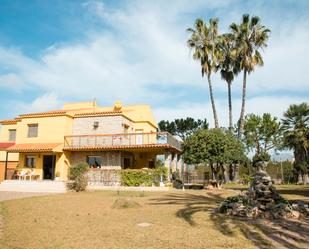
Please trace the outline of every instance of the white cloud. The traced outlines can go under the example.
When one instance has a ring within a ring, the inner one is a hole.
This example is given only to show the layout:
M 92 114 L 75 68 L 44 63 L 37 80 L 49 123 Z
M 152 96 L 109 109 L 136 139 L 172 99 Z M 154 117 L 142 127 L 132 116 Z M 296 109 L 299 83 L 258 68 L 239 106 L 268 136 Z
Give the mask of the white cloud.
M 276 97 L 272 96 L 261 96 L 247 99 L 246 108 L 246 114 L 250 113 L 254 113 L 260 115 L 264 113 L 270 113 L 274 116 L 279 118 L 283 118 L 283 112 L 286 111 L 291 103 L 298 104 L 305 102 L 309 102 L 309 97 L 285 96 Z M 208 122 L 212 128 L 214 126 L 212 109 L 210 102 L 205 102 L 203 103 L 183 103 L 182 105 L 169 107 L 162 107 L 154 108 L 154 114 L 157 121 L 164 120 L 172 120 L 178 118 L 192 117 L 198 119 L 207 118 Z M 228 109 L 226 101 L 221 100 L 217 101 L 216 104 L 217 111 L 220 122 L 220 126 L 228 126 Z M 233 120 L 235 124 L 239 116 L 241 104 L 241 99 L 236 99 L 233 103 Z
M 24 83 L 22 79 L 18 74 L 12 73 L 7 73 L 9 74 L 4 74 L 0 75 L 0 86 L 7 89 L 10 89 L 17 92 L 21 92 L 24 87 L 25 87 Z
M 34 112 L 39 112 L 49 110 L 53 110 L 61 108 L 62 103 L 59 99 L 56 93 L 47 93 L 35 99 L 31 102 L 30 103 L 21 101 L 12 101 L 9 103 L 10 111 L 16 116 L 20 114 L 22 114 Z
M 179 86 L 207 88 L 206 80 L 201 78 L 198 62 L 193 61 L 186 46 L 186 40 L 188 36 L 184 29 L 192 25 L 195 17 L 199 17 L 200 13 L 206 13 L 205 18 L 213 17 L 208 13 L 220 14 L 221 23 L 225 25 L 232 21 L 238 21 L 245 10 L 234 6 L 234 1 L 204 1 L 160 1 L 156 2 L 144 1 L 130 1 L 114 9 L 107 8 L 101 1 L 89 1 L 84 4 L 85 10 L 94 16 L 98 17 L 104 28 L 100 28 L 96 31 L 85 31 L 89 39 L 69 44 L 62 44 L 49 47 L 36 60 L 25 55 L 18 49 L 5 48 L 0 46 L 0 65 L 5 72 L 0 75 L 0 88 L 10 89 L 14 90 L 28 88 L 39 89 L 42 96 L 29 103 L 17 102 L 21 110 L 34 111 L 52 108 L 67 100 L 76 99 L 84 100 L 96 98 L 105 104 L 110 104 L 118 99 L 122 100 L 126 103 L 143 102 L 155 105 L 159 118 L 174 118 L 191 113 L 197 117 L 207 116 L 210 121 L 212 116 L 210 104 L 204 103 L 193 104 L 194 96 L 189 99 L 182 99 L 183 104 L 179 106 L 170 102 L 170 96 L 175 94 Z M 267 17 L 268 22 L 274 27 L 270 40 L 270 45 L 265 52 L 265 66 L 256 70 L 254 74 L 248 78 L 248 92 L 260 96 L 249 100 L 247 112 L 260 111 L 282 112 L 293 101 L 297 101 L 300 97 L 291 98 L 283 97 L 267 108 L 263 103 L 268 103 L 274 102 L 273 97 L 269 96 L 269 92 L 284 91 L 303 92 L 308 90 L 309 77 L 305 70 L 309 68 L 308 53 L 309 49 L 308 16 L 301 17 L 301 21 L 294 15 L 284 22 L 279 19 Z M 216 93 L 220 93 L 217 100 L 220 118 L 226 118 L 226 86 L 217 74 L 213 80 Z M 233 92 L 234 96 L 239 96 L 241 89 L 241 74 L 234 83 Z M 266 7 L 261 4 L 250 4 L 251 8 L 257 12 L 264 12 Z M 239 110 L 240 100 L 235 98 L 234 110 Z M 173 90 L 162 92 L 158 90 L 170 86 Z M 160 107 L 168 104 L 172 107 L 168 109 Z M 205 98 L 208 98 L 208 93 L 205 89 Z M 232 7 L 231 12 L 227 10 Z

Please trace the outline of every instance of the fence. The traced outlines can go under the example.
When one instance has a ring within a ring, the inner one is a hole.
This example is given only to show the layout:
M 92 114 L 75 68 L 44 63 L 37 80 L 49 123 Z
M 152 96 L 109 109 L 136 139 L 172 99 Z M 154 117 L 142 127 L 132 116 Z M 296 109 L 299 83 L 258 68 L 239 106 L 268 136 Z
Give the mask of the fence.
M 190 185 L 204 185 L 208 183 L 211 178 L 211 170 L 209 166 L 203 165 L 190 165 L 184 173 L 183 175 L 176 172 L 174 175 L 174 179 L 178 179 L 185 184 Z M 270 162 L 267 167 L 266 171 L 277 184 L 286 183 L 292 183 L 296 181 L 295 176 L 293 170 L 293 163 L 286 161 L 284 162 L 280 162 L 276 163 Z M 240 180 L 244 179 L 253 174 L 257 172 L 257 168 L 251 166 L 245 166 L 241 165 L 238 169 L 238 179 Z M 222 172 L 220 171 L 218 176 L 222 181 L 223 177 Z

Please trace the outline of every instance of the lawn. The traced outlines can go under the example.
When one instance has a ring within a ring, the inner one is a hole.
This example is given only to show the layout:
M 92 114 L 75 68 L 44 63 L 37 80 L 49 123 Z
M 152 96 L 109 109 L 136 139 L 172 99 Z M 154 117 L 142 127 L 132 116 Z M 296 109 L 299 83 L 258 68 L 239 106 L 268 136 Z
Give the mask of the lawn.
M 307 240 L 309 228 L 306 222 L 289 221 L 281 222 L 268 222 L 257 220 L 232 219 L 216 213 L 215 209 L 224 197 L 236 194 L 235 190 L 223 190 L 210 191 L 200 190 L 195 191 L 145 192 L 127 192 L 101 191 L 55 195 L 40 197 L 36 197 L 0 202 L 0 249 L 23 248 L 115 248 L 221 248 L 308 248 Z M 133 207 L 126 205 L 114 207 L 117 200 L 127 200 L 134 201 L 137 206 Z M 304 193 L 300 192 L 299 199 L 301 199 Z

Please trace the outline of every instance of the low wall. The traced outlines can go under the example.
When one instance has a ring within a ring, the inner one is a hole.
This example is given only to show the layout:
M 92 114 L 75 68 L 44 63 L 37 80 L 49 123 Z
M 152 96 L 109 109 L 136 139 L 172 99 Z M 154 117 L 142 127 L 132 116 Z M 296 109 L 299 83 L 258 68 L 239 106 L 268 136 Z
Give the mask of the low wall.
M 14 172 L 18 164 L 18 162 L 16 161 L 9 161 L 7 165 L 7 179 L 12 179 Z M 0 182 L 4 180 L 5 170 L 5 163 L 4 161 L 0 161 Z
M 121 178 L 119 173 L 120 169 L 90 169 L 87 173 L 88 181 L 88 185 L 91 186 L 120 186 L 121 184 Z

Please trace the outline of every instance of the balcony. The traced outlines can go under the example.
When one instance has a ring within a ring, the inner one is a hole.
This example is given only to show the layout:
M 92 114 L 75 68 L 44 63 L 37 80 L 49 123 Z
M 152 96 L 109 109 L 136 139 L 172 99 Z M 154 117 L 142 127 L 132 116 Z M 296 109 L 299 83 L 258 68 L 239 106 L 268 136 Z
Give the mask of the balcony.
M 84 135 L 77 135 L 65 136 L 64 141 L 64 150 L 70 151 L 88 149 L 88 150 L 95 149 L 115 149 L 138 148 L 149 148 L 153 147 L 160 148 L 170 148 L 181 152 L 181 142 L 174 137 L 170 134 L 166 132 L 153 132 L 151 133 L 134 133 L 112 134 L 106 134 Z

